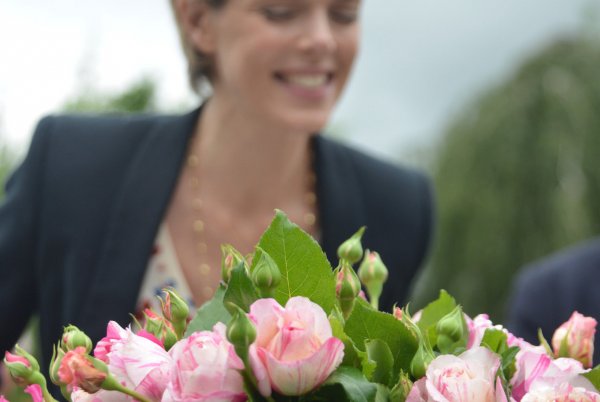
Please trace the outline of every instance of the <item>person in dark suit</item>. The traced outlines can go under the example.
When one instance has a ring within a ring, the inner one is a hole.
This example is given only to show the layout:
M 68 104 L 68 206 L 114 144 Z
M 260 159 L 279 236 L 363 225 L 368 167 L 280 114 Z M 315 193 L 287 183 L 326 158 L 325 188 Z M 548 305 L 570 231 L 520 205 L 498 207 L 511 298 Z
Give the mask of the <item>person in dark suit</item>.
M 509 302 L 509 312 L 506 326 L 514 334 L 532 343 L 538 344 L 538 327 L 546 338 L 550 340 L 555 330 L 570 318 L 573 310 L 600 321 L 600 291 L 596 288 L 600 282 L 600 238 L 596 238 L 558 252 L 527 267 L 516 277 L 512 296 Z M 593 360 L 596 364 L 600 363 L 600 337 L 596 336 L 594 344 L 594 355 Z
M 253 0 L 173 0 L 193 83 L 210 84 L 212 93 L 199 109 L 182 116 L 52 116 L 43 119 L 37 127 L 27 157 L 8 182 L 0 218 L 0 350 L 11 348 L 31 316 L 39 313 L 43 367 L 47 367 L 53 346 L 67 323 L 77 325 L 95 341 L 102 337 L 109 319 L 126 326 L 130 321 L 129 313 L 144 307 L 144 299 L 164 284 L 173 285 L 198 306 L 210 298 L 220 279 L 220 243 L 231 243 L 244 254 L 251 251 L 278 207 L 319 241 L 333 265 L 337 265 L 336 248 L 362 225 L 368 226 L 363 245 L 380 252 L 391 271 L 380 304 L 386 309 L 405 298 L 411 281 L 426 255 L 432 231 L 432 196 L 429 182 L 423 174 L 378 160 L 319 135 L 346 82 L 357 50 L 359 1 L 264 2 Z M 175 275 L 165 282 L 164 271 Z

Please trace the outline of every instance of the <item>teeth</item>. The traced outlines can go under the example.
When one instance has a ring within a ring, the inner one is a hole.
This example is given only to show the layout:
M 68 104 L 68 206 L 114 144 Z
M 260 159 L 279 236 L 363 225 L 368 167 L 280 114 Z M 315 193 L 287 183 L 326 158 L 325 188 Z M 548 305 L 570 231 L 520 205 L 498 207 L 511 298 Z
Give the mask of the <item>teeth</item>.
M 309 88 L 313 88 L 318 87 L 324 85 L 327 81 L 327 74 L 312 74 L 310 75 L 291 75 L 287 77 L 287 81 L 293 84 Z

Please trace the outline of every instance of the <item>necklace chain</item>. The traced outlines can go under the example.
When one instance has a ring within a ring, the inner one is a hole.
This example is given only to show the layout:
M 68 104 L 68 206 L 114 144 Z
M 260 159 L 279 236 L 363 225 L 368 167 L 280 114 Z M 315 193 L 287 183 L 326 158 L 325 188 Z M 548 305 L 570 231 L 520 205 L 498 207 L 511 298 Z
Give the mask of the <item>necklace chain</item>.
M 199 157 L 195 154 L 190 152 L 187 157 L 187 170 L 189 173 L 189 181 L 192 192 L 191 206 L 192 212 L 192 220 L 191 227 L 194 238 L 195 253 L 197 257 L 195 263 L 199 272 L 206 283 L 201 289 L 201 295 L 206 301 L 213 296 L 215 289 L 211 284 L 211 273 L 213 273 L 213 269 L 208 262 L 208 252 L 211 245 L 207 244 L 205 216 L 205 203 L 200 194 L 201 183 L 199 177 Z M 317 221 L 316 210 L 317 212 L 317 198 L 315 190 L 316 186 L 316 177 L 311 167 L 307 175 L 306 184 L 306 191 L 303 198 L 307 210 L 303 215 L 303 223 L 304 229 L 310 232 L 314 232 Z M 312 156 L 311 154 L 310 166 L 313 166 Z

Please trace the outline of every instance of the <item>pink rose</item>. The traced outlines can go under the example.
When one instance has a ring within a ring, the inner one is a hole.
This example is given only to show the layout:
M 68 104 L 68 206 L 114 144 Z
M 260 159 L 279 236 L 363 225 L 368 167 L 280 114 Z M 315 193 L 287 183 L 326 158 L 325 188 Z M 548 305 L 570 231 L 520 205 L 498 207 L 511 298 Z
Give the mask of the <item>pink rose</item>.
M 586 379 L 580 375 L 586 371 L 579 362 L 573 359 L 561 358 L 554 360 L 546 354 L 530 350 L 520 350 L 516 357 L 516 371 L 511 381 L 513 391 L 512 395 L 518 402 L 531 390 L 540 387 L 555 388 L 564 383 L 577 387 L 594 390 L 593 385 Z
M 506 402 L 507 398 L 499 380 L 495 377 L 501 362 L 499 357 L 488 349 L 483 347 L 476 347 L 466 351 L 459 356 L 449 355 L 441 355 L 434 359 L 429 365 L 426 372 L 426 376 L 415 382 L 407 398 L 406 402 Z
M 556 387 L 542 387 L 533 390 L 526 394 L 521 400 L 521 402 L 546 402 L 550 401 L 581 402 L 600 402 L 600 396 L 597 392 L 591 391 L 581 387 L 574 387 L 566 382 Z
M 250 316 L 256 325 L 257 335 L 256 341 L 250 346 L 249 353 L 251 366 L 258 381 L 259 390 L 263 396 L 270 396 L 273 390 L 285 395 L 302 395 L 314 389 L 323 383 L 342 361 L 344 345 L 340 340 L 332 336 L 332 330 L 326 315 L 322 308 L 305 297 L 294 297 L 289 299 L 285 307 L 281 307 L 274 299 L 260 299 L 253 303 L 250 309 Z
M 69 391 L 78 388 L 90 393 L 97 392 L 107 376 L 105 373 L 95 368 L 89 359 L 86 350 L 84 346 L 79 346 L 74 349 L 67 352 L 62 359 L 58 371 L 58 375 L 60 382 L 66 385 Z
M 224 324 L 217 322 L 212 331 L 195 332 L 187 338 L 180 340 L 171 348 L 170 353 L 174 364 L 169 383 L 161 402 L 229 402 L 241 402 L 247 399 L 244 389 L 242 376 L 239 371 L 244 369 L 244 365 L 240 358 L 236 355 L 233 346 L 227 340 L 225 334 L 226 328 Z
M 500 325 L 494 325 L 487 314 L 481 314 L 472 319 L 465 314 L 465 318 L 469 332 L 469 337 L 467 347 L 467 349 L 480 346 L 486 330 L 491 329 L 495 329 L 503 331 L 507 336 L 507 343 L 509 347 L 516 346 L 521 349 L 534 350 L 540 353 L 543 353 L 545 349 L 541 346 L 535 346 L 530 344 L 522 339 L 515 336 L 502 326 Z
M 110 371 L 123 385 L 153 400 L 160 400 L 169 380 L 172 362 L 171 356 L 164 349 L 156 338 L 145 333 L 139 335 L 132 332 L 130 328 L 124 329 L 115 322 L 111 321 L 107 328 L 107 336 L 98 343 L 94 351 L 95 357 L 107 363 Z M 94 399 L 107 400 L 125 400 L 120 394 L 113 391 L 99 392 Z M 79 395 L 80 401 L 85 399 L 83 395 Z
M 597 321 L 593 318 L 584 316 L 578 312 L 574 312 L 569 320 L 561 325 L 554 333 L 552 340 L 552 344 L 554 351 L 555 357 L 570 357 L 579 361 L 587 368 L 591 368 L 594 348 L 594 338 Z
M 481 314 L 472 319 L 465 314 L 465 318 L 469 332 L 469 337 L 467 345 L 467 349 L 480 346 L 482 340 L 486 330 L 495 327 L 487 314 Z M 498 327 L 499 329 L 502 327 Z
M 107 326 L 107 335 L 99 341 L 94 349 L 94 357 L 108 364 L 108 359 L 107 355 L 110 353 L 113 343 L 119 342 L 127 336 L 126 330 L 122 328 L 119 324 L 113 321 L 110 321 Z

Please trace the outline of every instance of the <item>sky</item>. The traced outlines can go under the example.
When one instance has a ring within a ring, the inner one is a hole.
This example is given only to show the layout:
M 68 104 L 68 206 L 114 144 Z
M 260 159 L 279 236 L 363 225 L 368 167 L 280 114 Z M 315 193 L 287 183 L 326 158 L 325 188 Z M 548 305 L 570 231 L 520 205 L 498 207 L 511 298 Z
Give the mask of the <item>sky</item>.
M 483 91 L 506 80 L 522 62 L 556 39 L 579 31 L 591 10 L 600 10 L 600 0 L 363 0 L 361 51 L 356 63 L 352 78 L 332 119 L 331 128 L 345 140 L 369 152 L 388 159 L 409 159 L 414 152 L 433 146 L 452 117 Z M 196 103 L 187 85 L 185 67 L 167 0 L 0 0 L 0 140 L 21 154 L 26 151 L 35 124 L 44 115 L 55 112 L 85 84 L 81 77 L 102 91 L 120 91 L 145 74 L 158 82 L 160 106 L 166 110 Z

